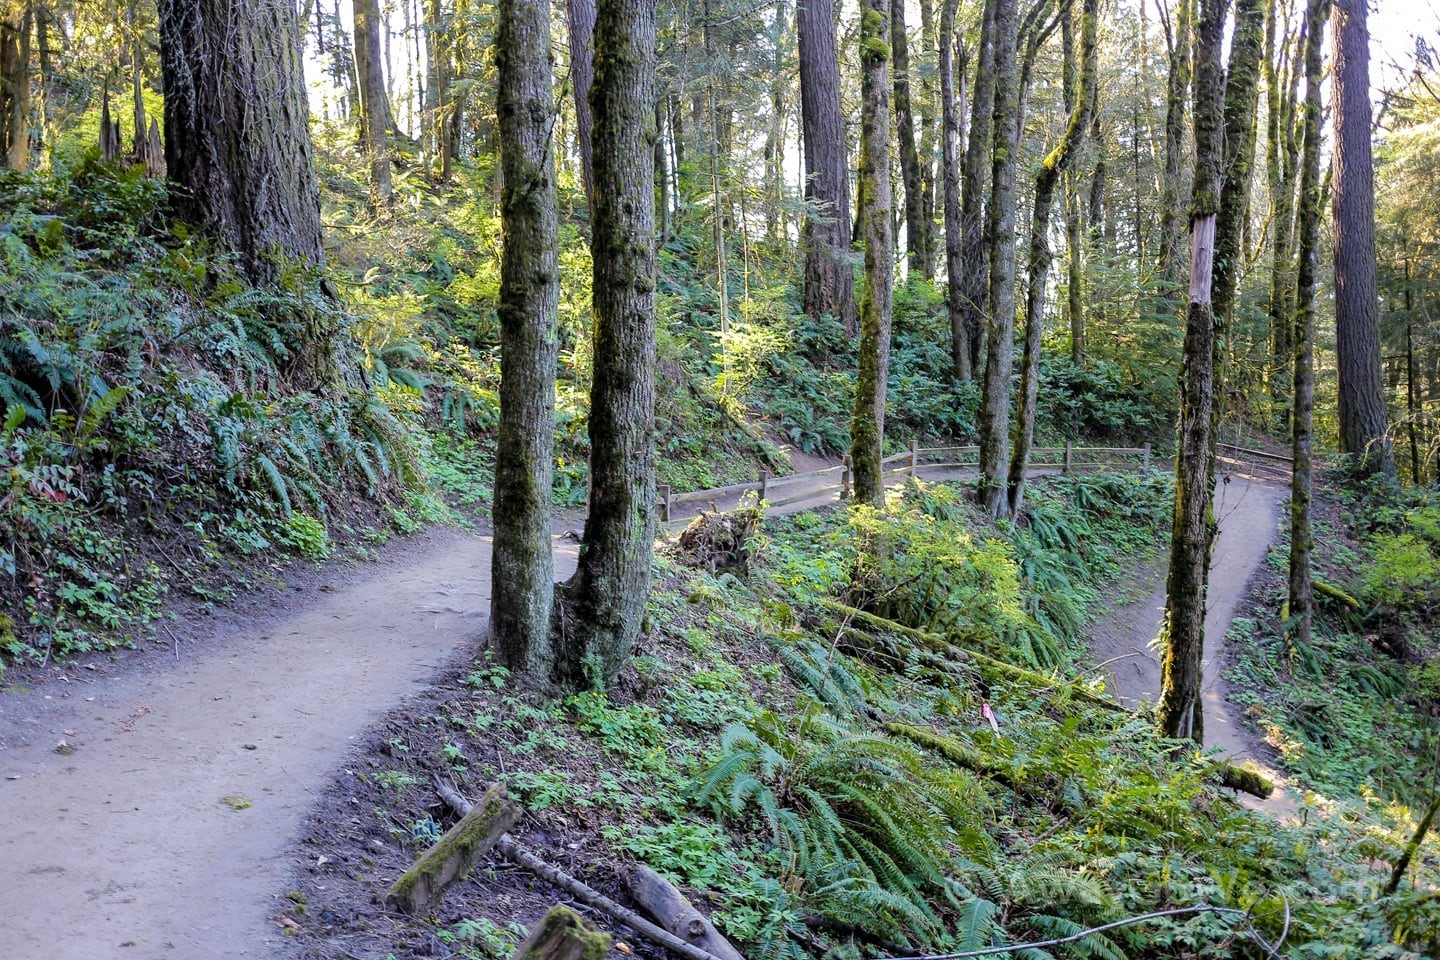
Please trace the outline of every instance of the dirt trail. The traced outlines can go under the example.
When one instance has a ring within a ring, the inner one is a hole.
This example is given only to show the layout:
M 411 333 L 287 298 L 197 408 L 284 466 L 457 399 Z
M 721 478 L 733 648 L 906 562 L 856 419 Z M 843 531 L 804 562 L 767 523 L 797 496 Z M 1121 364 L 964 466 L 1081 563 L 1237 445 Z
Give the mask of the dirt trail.
M 0 805 L 7 827 L 0 839 L 0 956 L 8 960 L 75 960 L 273 957 L 288 952 L 273 917 L 294 866 L 289 857 L 315 792 L 345 760 L 352 740 L 482 635 L 489 603 L 489 539 L 443 530 L 360 571 L 325 573 L 330 580 L 302 598 L 280 598 L 265 616 L 176 629 L 179 660 L 137 659 L 90 673 L 82 663 L 66 667 L 62 679 L 0 696 Z M 1239 475 L 1223 488 L 1217 508 L 1222 528 L 1208 632 L 1217 642 L 1271 536 L 1281 490 Z M 1116 641 L 1130 654 L 1154 636 L 1164 585 L 1158 596 L 1117 611 Z M 1121 695 L 1152 699 L 1158 690 L 1158 662 L 1136 657 L 1112 664 Z M 1215 679 L 1207 691 L 1207 726 L 1225 748 L 1239 755 L 1246 745 L 1241 727 L 1224 719 L 1222 690 Z M 557 539 L 557 577 L 574 570 L 574 543 Z M 829 492 L 775 512 L 814 508 L 836 499 Z M 1214 660 L 1207 650 L 1207 676 L 1217 677 Z M 204 643 L 190 643 L 195 634 L 214 634 Z
M 268 920 L 293 866 L 287 857 L 316 791 L 344 760 L 351 740 L 481 635 L 488 610 L 490 543 L 483 537 L 444 530 L 343 582 L 343 571 L 312 595 L 198 645 L 177 628 L 179 662 L 136 664 L 98 681 L 79 664 L 68 669 L 68 680 L 0 697 L 0 804 L 6 828 L 0 838 L 0 955 L 9 960 L 73 960 L 270 957 L 283 953 L 279 928 Z M 558 544 L 557 576 L 573 570 L 573 543 Z
M 1257 747 L 1235 707 L 1230 702 L 1223 677 L 1223 642 L 1237 608 L 1276 535 L 1282 505 L 1289 493 L 1278 474 L 1262 467 L 1221 458 L 1213 507 L 1220 532 L 1212 555 L 1205 629 L 1205 648 L 1202 667 L 1206 748 L 1217 749 L 1232 762 L 1252 764 L 1277 781 L 1283 779 Z M 1165 605 L 1164 561 L 1152 568 L 1153 587 L 1146 597 L 1120 605 L 1096 630 L 1091 644 L 1095 660 L 1105 664 L 1112 678 L 1111 690 L 1120 702 L 1133 705 L 1158 701 L 1161 685 L 1159 653 L 1149 645 L 1159 632 Z M 1283 815 L 1296 809 L 1294 800 L 1279 789 L 1270 801 L 1246 804 Z

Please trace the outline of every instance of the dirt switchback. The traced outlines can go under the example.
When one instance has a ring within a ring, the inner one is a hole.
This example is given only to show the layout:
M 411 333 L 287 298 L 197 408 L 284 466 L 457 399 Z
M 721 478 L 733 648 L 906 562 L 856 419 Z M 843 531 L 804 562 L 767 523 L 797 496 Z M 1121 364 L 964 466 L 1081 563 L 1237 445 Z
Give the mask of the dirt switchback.
M 490 546 L 486 538 L 449 530 L 382 562 L 322 584 L 318 596 L 236 627 L 223 624 L 213 642 L 191 645 L 188 628 L 177 627 L 179 661 L 158 669 L 129 669 L 94 684 L 79 663 L 66 669 L 71 682 L 48 682 L 31 692 L 10 692 L 0 699 L 0 809 L 5 810 L 6 830 L 0 838 L 0 883 L 6 905 L 0 913 L 0 954 L 9 960 L 75 960 L 268 957 L 283 955 L 281 928 L 269 919 L 279 913 L 280 885 L 293 869 L 287 857 L 317 790 L 344 760 L 356 736 L 474 642 L 483 632 L 488 611 Z M 573 543 L 557 545 L 557 577 L 573 569 Z

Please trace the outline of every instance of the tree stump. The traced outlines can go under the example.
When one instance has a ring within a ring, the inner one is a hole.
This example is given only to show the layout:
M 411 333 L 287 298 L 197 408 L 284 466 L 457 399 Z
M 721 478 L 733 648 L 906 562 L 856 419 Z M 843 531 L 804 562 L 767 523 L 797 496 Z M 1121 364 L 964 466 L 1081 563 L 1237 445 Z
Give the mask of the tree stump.
M 573 911 L 563 906 L 555 906 L 535 925 L 526 939 L 516 950 L 513 960 L 604 960 L 609 950 L 611 938 L 586 921 Z
M 680 560 L 690 566 L 706 569 L 713 574 L 726 570 L 738 570 L 742 575 L 747 573 L 750 556 L 749 544 L 759 525 L 761 510 L 756 507 L 747 507 L 728 513 L 713 512 L 700 514 L 686 526 L 677 539 L 677 550 Z
M 386 893 L 386 903 L 413 913 L 421 913 L 437 902 L 447 889 L 466 875 L 477 858 L 492 846 L 518 819 L 520 809 L 505 796 L 503 785 L 491 785 L 481 800 L 433 846 L 422 854 L 413 866 L 394 882 Z

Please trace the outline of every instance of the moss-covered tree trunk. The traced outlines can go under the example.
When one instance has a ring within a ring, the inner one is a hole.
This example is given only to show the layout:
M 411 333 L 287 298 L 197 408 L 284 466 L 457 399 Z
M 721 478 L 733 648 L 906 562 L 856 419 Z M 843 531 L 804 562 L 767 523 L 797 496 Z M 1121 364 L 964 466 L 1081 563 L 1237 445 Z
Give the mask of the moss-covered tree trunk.
M 1290 516 L 1290 548 L 1288 577 L 1290 617 L 1285 629 L 1287 643 L 1309 644 L 1313 618 L 1313 592 L 1310 561 L 1313 542 L 1311 527 L 1313 405 L 1313 348 L 1320 246 L 1320 164 L 1323 66 L 1322 59 L 1323 32 L 1331 0 L 1308 0 L 1304 52 L 1306 90 L 1303 112 L 1303 147 L 1300 188 L 1299 240 L 1293 356 L 1292 474 Z
M 1183 255 L 1185 178 L 1184 173 L 1186 99 L 1190 89 L 1192 69 L 1191 33 L 1197 0 L 1179 0 L 1175 8 L 1174 23 L 1161 19 L 1167 45 L 1169 64 L 1166 87 L 1165 144 L 1155 305 L 1157 311 L 1168 314 L 1184 275 Z
M 655 0 L 599 0 L 594 37 L 595 76 L 590 99 L 594 125 L 594 202 L 592 222 L 594 353 L 589 426 L 591 499 L 575 575 L 567 582 L 557 611 L 555 679 L 564 688 L 610 683 L 628 660 L 640 630 L 649 592 L 655 526 L 654 388 L 656 255 L 654 233 L 654 152 Z
M 1267 4 L 1264 63 L 1267 97 L 1267 139 L 1266 156 L 1271 224 L 1271 283 L 1267 311 L 1271 329 L 1269 383 L 1269 395 L 1282 423 L 1288 425 L 1290 419 L 1293 319 L 1295 287 L 1294 251 L 1295 173 L 1298 162 L 1299 145 L 1295 132 L 1295 107 L 1299 71 L 1285 65 L 1285 50 L 1289 42 L 1278 35 L 1276 3 Z
M 890 0 L 890 31 L 893 63 L 894 111 L 905 204 L 906 246 L 908 268 L 913 275 L 929 279 L 933 272 L 933 258 L 929 249 L 930 235 L 922 181 L 921 161 L 917 146 L 912 98 L 908 35 L 905 17 L 905 0 Z
M 390 110 L 384 71 L 385 59 L 381 30 L 388 25 L 380 13 L 379 0 L 353 0 L 355 63 L 360 101 L 359 120 L 359 134 L 370 161 L 370 205 L 372 210 L 379 211 L 389 206 L 393 198 L 389 144 L 389 133 L 393 123 Z
M 495 50 L 498 71 L 497 110 L 501 139 L 503 257 L 498 310 L 501 332 L 500 420 L 495 465 L 491 622 L 494 641 L 507 668 L 533 679 L 548 682 L 553 660 L 551 622 L 554 592 L 550 534 L 554 392 L 557 352 L 556 319 L 559 285 L 553 128 L 556 111 L 552 90 L 549 5 L 541 0 L 500 0 Z
M 918 146 L 923 222 L 926 237 L 927 265 L 924 275 L 928 279 L 934 279 L 936 259 L 938 255 L 939 237 L 936 213 L 936 177 L 940 135 L 938 85 L 938 56 L 939 42 L 934 0 L 918 0 L 920 16 L 920 63 L 914 72 L 918 79 Z
M 851 229 L 849 172 L 844 121 L 841 105 L 839 65 L 833 7 L 824 0 L 800 0 L 796 8 L 801 104 L 801 122 L 807 208 L 802 234 L 805 257 L 803 296 L 804 312 L 815 321 L 828 314 L 840 321 L 848 337 L 855 335 L 857 328 L 853 278 L 850 257 Z
M 1214 246 L 1224 162 L 1223 139 L 1224 73 L 1222 63 L 1222 44 L 1227 0 L 1201 0 L 1195 29 L 1194 92 L 1195 165 L 1192 200 L 1189 300 L 1180 382 L 1181 406 L 1176 458 L 1176 490 L 1167 589 L 1159 725 L 1165 735 L 1203 743 L 1203 716 L 1201 692 L 1209 550 L 1216 529 L 1211 500 L 1214 480 L 1212 438 L 1214 402 L 1214 319 L 1212 295 Z
M 1256 114 L 1266 6 L 1266 0 L 1237 0 L 1224 97 L 1224 133 L 1225 167 L 1217 219 L 1214 269 L 1213 302 L 1217 326 L 1217 348 L 1229 337 L 1239 279 L 1243 268 L 1244 252 L 1242 245 L 1244 230 L 1249 214 L 1249 198 L 1256 141 Z M 1225 371 L 1217 367 L 1217 376 L 1223 383 Z M 1223 353 L 1217 353 L 1217 365 L 1221 363 Z
M 946 273 L 946 305 L 951 334 L 950 340 L 952 369 L 955 379 L 961 381 L 972 379 L 969 332 L 958 278 L 963 271 L 961 234 L 962 226 L 960 183 L 960 129 L 962 106 L 956 79 L 957 66 L 962 84 L 966 68 L 964 50 L 956 34 L 955 23 L 959 0 L 942 0 L 938 57 L 939 93 L 941 112 L 941 176 L 943 187 L 943 213 Z
M 596 19 L 595 0 L 566 0 L 566 13 L 571 85 L 575 110 L 576 134 L 581 165 L 582 187 L 593 205 L 593 156 L 592 135 L 593 122 L 589 100 L 589 94 L 593 81 L 593 37 Z
M 30 4 L 12 4 L 0 12 L 0 148 L 3 152 L 3 163 L 8 169 L 23 172 L 29 167 L 30 143 L 31 85 L 30 66 L 31 35 L 34 18 Z
M 860 309 L 860 340 L 855 405 L 851 425 L 851 450 L 855 497 L 862 503 L 882 504 L 884 492 L 882 450 L 891 325 L 893 278 L 892 196 L 890 186 L 890 114 L 888 73 L 890 50 L 886 0 L 862 0 L 859 39 L 862 71 L 858 217 L 865 248 L 866 283 Z
M 1333 209 L 1336 350 L 1339 382 L 1338 407 L 1341 452 L 1356 455 L 1365 470 L 1395 477 L 1382 375 L 1376 272 L 1373 167 L 1369 67 L 1368 0 L 1336 0 L 1332 23 L 1334 148 Z
M 1033 437 L 1040 373 L 1041 340 L 1046 290 L 1053 256 L 1049 244 L 1050 222 L 1055 192 L 1061 176 L 1067 170 L 1080 146 L 1089 126 L 1098 75 L 1096 24 L 1098 17 L 1098 0 L 1084 0 L 1081 16 L 1079 81 L 1072 93 L 1073 102 L 1068 123 L 1058 143 L 1042 161 L 1034 179 L 1034 201 L 1029 246 L 1029 265 L 1026 304 L 1026 323 L 1014 444 L 1008 475 L 1008 513 L 1016 516 L 1022 508 L 1028 462 Z M 1070 18 L 1073 0 L 1068 0 L 1060 16 Z
M 985 205 L 995 102 L 995 16 L 998 0 L 985 0 L 977 48 L 977 62 L 969 127 L 962 166 L 959 273 L 951 276 L 949 282 L 958 289 L 950 294 L 959 305 L 969 353 L 968 363 L 962 368 L 957 362 L 955 371 L 957 379 L 966 380 L 979 377 L 983 364 L 989 285 Z
M 993 517 L 1005 516 L 1008 509 L 1005 480 L 1010 412 L 1010 381 L 1013 364 L 1013 331 L 1015 311 L 1015 261 L 1016 169 L 1018 164 L 1020 92 L 1017 58 L 1017 0 L 996 0 L 994 19 L 994 100 L 992 137 L 991 190 L 988 215 L 989 319 L 979 421 L 980 475 L 977 493 L 978 502 Z

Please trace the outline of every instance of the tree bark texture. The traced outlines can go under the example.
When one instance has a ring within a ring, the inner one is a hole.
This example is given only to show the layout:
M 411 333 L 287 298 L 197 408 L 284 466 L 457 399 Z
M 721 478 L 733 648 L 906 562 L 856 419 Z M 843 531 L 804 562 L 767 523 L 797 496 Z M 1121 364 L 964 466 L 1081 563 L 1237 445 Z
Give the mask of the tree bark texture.
M 381 29 L 387 24 L 381 14 L 379 0 L 353 0 L 356 67 L 360 100 L 360 136 L 370 160 L 370 204 L 372 211 L 379 211 L 389 206 L 393 197 L 388 137 L 393 121 L 390 110 L 384 68 L 386 59 L 381 40 Z
M 985 206 L 995 107 L 995 88 L 996 8 L 1000 0 L 986 0 L 978 43 L 976 73 L 968 133 L 963 161 L 960 227 L 960 272 L 948 281 L 959 288 L 953 296 L 961 306 L 970 354 L 967 375 L 957 367 L 957 378 L 964 380 L 979 376 L 983 365 L 989 286 L 989 265 Z
M 1339 383 L 1340 451 L 1358 456 L 1366 472 L 1381 472 L 1393 478 L 1395 471 L 1388 433 L 1388 420 L 1381 370 L 1374 223 L 1374 194 L 1367 16 L 1367 0 L 1336 0 L 1332 23 L 1334 140 L 1333 213 L 1336 343 Z
M 582 184 L 593 209 L 593 156 L 592 135 L 593 121 L 588 96 L 594 79 L 593 38 L 596 20 L 596 0 L 566 0 L 571 83 L 576 113 L 576 127 L 578 146 L 581 162 Z
M 1209 549 L 1216 529 L 1212 503 L 1213 480 L 1214 342 L 1215 337 L 1212 292 L 1214 246 L 1223 170 L 1223 129 L 1224 83 L 1221 53 L 1227 0 L 1200 0 L 1196 29 L 1194 90 L 1195 164 L 1192 199 L 1190 285 L 1180 384 L 1181 404 L 1176 460 L 1176 494 L 1169 563 L 1159 723 L 1164 735 L 1203 743 L 1203 716 L 1201 691 Z
M 1013 331 L 1015 312 L 1015 220 L 1017 200 L 1016 179 L 1019 142 L 1019 81 L 1017 65 L 1017 0 L 995 0 L 994 102 L 992 140 L 991 191 L 988 220 L 989 300 L 990 312 L 979 422 L 980 472 L 977 500 L 992 517 L 1005 517 L 1008 509 L 1005 480 L 1010 412 L 1010 381 L 1013 364 Z
M 839 321 L 848 336 L 854 336 L 857 331 L 854 283 L 850 258 L 851 228 L 849 173 L 844 122 L 841 110 L 839 65 L 833 7 L 827 0 L 801 0 L 796 9 L 800 80 L 802 130 L 807 210 L 803 230 L 805 261 L 803 300 L 805 313 L 815 321 L 827 313 Z
M 1290 514 L 1290 548 L 1288 578 L 1290 617 L 1285 628 L 1287 643 L 1310 643 L 1313 612 L 1313 592 L 1310 561 L 1313 544 L 1311 523 L 1313 408 L 1313 356 L 1315 305 L 1319 264 L 1321 92 L 1323 31 L 1331 0 L 1309 0 L 1306 16 L 1305 66 L 1306 92 L 1303 110 L 1303 152 L 1300 187 L 1299 250 L 1293 354 L 1292 476 Z
M 590 506 L 575 575 L 567 582 L 558 612 L 556 679 L 563 688 L 610 683 L 628 660 L 639 632 L 649 591 L 655 528 L 655 487 L 654 388 L 656 277 L 653 176 L 655 43 L 656 0 L 598 0 L 594 42 L 595 76 L 590 98 L 594 127 L 594 203 L 592 218 L 594 353 L 589 427 L 591 487 Z
M 890 115 L 888 70 L 890 53 L 887 0 L 863 0 L 860 8 L 861 126 L 858 217 L 864 239 L 866 280 L 860 311 L 860 338 L 855 407 L 851 425 L 851 452 L 855 497 L 860 503 L 883 504 L 882 452 L 892 310 L 893 274 L 892 199 L 890 185 Z
M 500 418 L 495 465 L 491 629 L 503 662 L 515 673 L 547 682 L 554 659 L 550 641 L 554 590 L 550 527 L 552 484 L 554 390 L 558 345 L 556 327 L 559 281 L 553 126 L 556 112 L 552 91 L 549 7 L 543 0 L 500 0 L 495 52 L 498 73 L 497 110 L 501 139 L 503 257 L 497 313 L 501 330 Z
M 924 198 L 920 157 L 918 152 L 912 103 L 907 28 L 905 20 L 905 0 L 890 0 L 890 30 L 893 67 L 894 113 L 905 202 L 907 261 L 910 272 L 925 279 L 931 279 L 933 259 L 929 249 L 929 230 Z
M 158 0 L 165 101 L 165 156 L 175 212 L 184 220 L 205 227 L 238 249 L 247 270 L 255 279 L 268 279 L 276 273 L 276 255 L 319 265 L 323 260 L 319 196 L 314 167 L 295 11 L 289 4 L 257 0 Z
M 1176 6 L 1174 23 L 1163 21 L 1165 10 L 1161 7 L 1162 25 L 1165 29 L 1169 53 L 1169 68 L 1166 91 L 1165 145 L 1158 266 L 1156 308 L 1164 312 L 1176 300 L 1183 273 L 1182 250 L 1184 227 L 1183 199 L 1185 192 L 1184 172 L 1186 99 L 1190 88 L 1192 68 L 1190 42 L 1196 0 L 1179 0 Z
M 33 11 L 29 4 L 9 6 L 0 18 L 0 147 L 4 152 L 4 164 L 8 169 L 23 172 L 29 167 L 29 121 L 31 106 L 30 54 Z
M 425 23 L 428 70 L 428 80 L 426 92 L 427 133 L 434 155 L 439 159 L 439 175 L 441 182 L 447 182 L 452 174 L 455 155 L 455 140 L 452 127 L 453 113 L 454 50 L 450 25 L 446 20 L 441 0 L 425 0 Z
M 1040 372 L 1041 343 L 1046 287 L 1053 258 L 1049 244 L 1050 220 L 1055 192 L 1063 173 L 1069 168 L 1089 126 L 1094 89 L 1098 76 L 1096 30 L 1099 0 L 1084 0 L 1081 17 L 1079 82 L 1073 93 L 1074 100 L 1068 123 L 1058 143 L 1042 161 L 1034 179 L 1034 200 L 1029 247 L 1029 264 L 1026 305 L 1026 324 L 1014 442 L 1008 477 L 1008 511 L 1013 517 L 1021 512 L 1036 413 Z M 1074 0 L 1067 0 L 1062 16 L 1070 18 Z
M 1298 71 L 1284 69 L 1289 37 L 1281 38 L 1277 32 L 1276 3 L 1271 2 L 1267 12 L 1265 65 L 1267 100 L 1267 173 L 1272 220 L 1271 287 L 1267 308 L 1271 329 L 1270 397 L 1284 424 L 1288 426 L 1290 418 L 1293 318 L 1295 287 L 1294 253 L 1295 175 L 1300 147 L 1295 134 L 1295 117 Z
M 1244 260 L 1243 235 L 1249 212 L 1249 199 L 1256 142 L 1256 115 L 1266 7 L 1266 0 L 1236 0 L 1234 27 L 1225 84 L 1224 115 L 1225 168 L 1218 213 L 1215 252 L 1213 301 L 1219 339 L 1228 338 L 1235 297 Z
M 920 165 L 923 220 L 927 257 L 924 277 L 933 280 L 939 240 L 936 212 L 936 171 L 939 149 L 938 56 L 939 42 L 935 13 L 934 0 L 918 0 L 921 29 L 920 35 L 921 45 L 920 65 L 914 72 L 918 79 L 919 94 L 918 115 L 918 150 Z
M 959 47 L 958 72 L 963 79 L 966 67 L 964 51 L 956 34 L 955 22 L 959 0 L 942 0 L 938 58 L 941 116 L 941 177 L 943 185 L 943 210 L 946 270 L 946 304 L 951 333 L 951 358 L 953 374 L 957 382 L 973 379 L 970 350 L 970 335 L 958 278 L 963 271 L 961 235 L 960 158 L 961 105 L 956 82 L 956 52 Z

